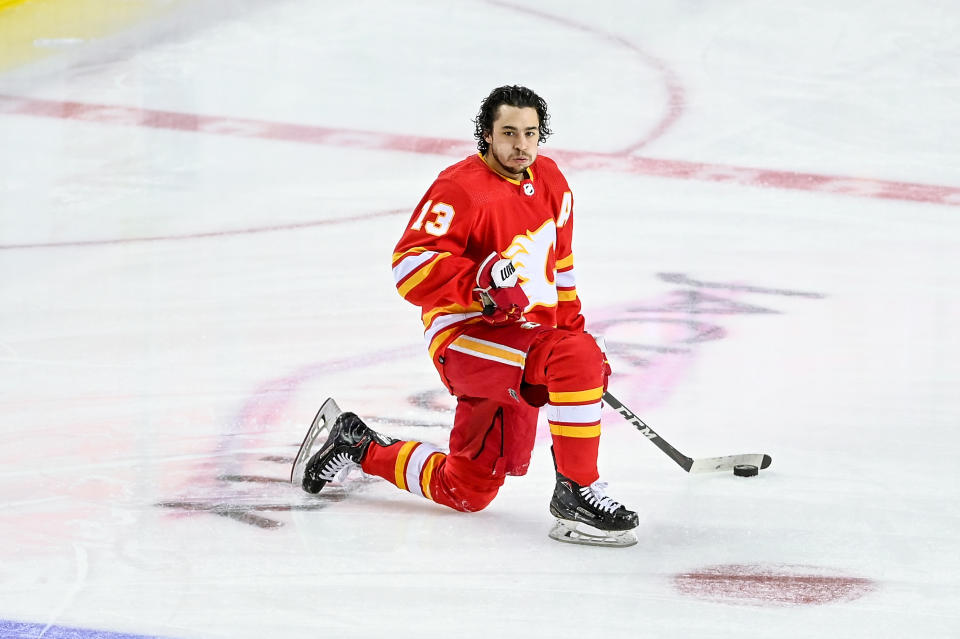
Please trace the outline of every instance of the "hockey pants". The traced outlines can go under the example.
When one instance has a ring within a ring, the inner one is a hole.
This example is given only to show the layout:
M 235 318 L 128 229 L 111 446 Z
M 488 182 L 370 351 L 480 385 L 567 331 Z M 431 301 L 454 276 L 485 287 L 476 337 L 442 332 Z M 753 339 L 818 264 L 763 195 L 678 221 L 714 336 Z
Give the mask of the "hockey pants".
M 441 374 L 448 387 L 457 397 L 457 407 L 447 455 L 430 445 L 415 441 L 398 441 L 387 447 L 372 444 L 361 466 L 366 473 L 382 477 L 405 490 L 460 511 L 480 511 L 493 500 L 507 475 L 525 475 L 535 440 L 539 407 L 545 403 L 557 467 L 561 474 L 584 486 L 598 480 L 597 460 L 604 375 L 604 357 L 591 335 L 543 326 L 533 330 L 519 325 L 497 328 L 475 325 L 451 343 L 441 359 Z

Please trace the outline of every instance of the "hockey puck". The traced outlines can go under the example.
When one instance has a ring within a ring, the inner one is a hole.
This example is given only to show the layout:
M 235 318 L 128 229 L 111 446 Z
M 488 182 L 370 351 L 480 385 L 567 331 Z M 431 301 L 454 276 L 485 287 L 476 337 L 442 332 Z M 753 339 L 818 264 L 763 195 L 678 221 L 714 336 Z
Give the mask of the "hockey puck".
M 742 464 L 740 465 L 734 465 L 733 471 L 734 475 L 742 477 L 749 477 L 758 475 L 759 470 L 757 466 L 753 465 Z

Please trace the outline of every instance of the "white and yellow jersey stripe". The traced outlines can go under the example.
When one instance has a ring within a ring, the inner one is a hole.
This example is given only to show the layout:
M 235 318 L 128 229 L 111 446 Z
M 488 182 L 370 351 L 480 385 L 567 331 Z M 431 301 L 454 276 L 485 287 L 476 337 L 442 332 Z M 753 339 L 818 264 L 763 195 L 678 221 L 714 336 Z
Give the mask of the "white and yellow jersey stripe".
M 453 340 L 446 350 L 452 350 L 490 361 L 513 366 L 523 369 L 526 363 L 526 352 L 493 342 L 469 336 L 463 335 Z
M 572 253 L 567 256 L 557 260 L 556 267 L 555 283 L 559 302 L 565 302 L 572 301 L 577 299 L 575 272 L 574 269 L 574 257 Z

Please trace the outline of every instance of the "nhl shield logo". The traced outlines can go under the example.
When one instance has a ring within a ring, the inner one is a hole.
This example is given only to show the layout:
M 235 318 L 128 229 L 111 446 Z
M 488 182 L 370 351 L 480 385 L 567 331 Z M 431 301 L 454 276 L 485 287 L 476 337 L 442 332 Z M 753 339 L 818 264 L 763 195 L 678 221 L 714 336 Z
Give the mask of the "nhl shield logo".
M 529 197 L 535 195 L 535 190 L 533 185 L 531 181 L 527 180 L 522 183 L 522 189 L 524 194 Z

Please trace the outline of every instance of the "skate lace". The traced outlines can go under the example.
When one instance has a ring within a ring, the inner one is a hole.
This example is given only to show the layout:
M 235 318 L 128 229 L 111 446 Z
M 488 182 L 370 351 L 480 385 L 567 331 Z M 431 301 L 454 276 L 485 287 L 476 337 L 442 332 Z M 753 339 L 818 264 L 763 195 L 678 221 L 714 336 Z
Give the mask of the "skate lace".
M 318 474 L 319 478 L 325 481 L 332 481 L 346 468 L 355 464 L 354 460 L 344 451 L 330 459 L 324 467 Z
M 607 484 L 604 482 L 597 481 L 589 486 L 581 487 L 579 492 L 584 499 L 592 506 L 605 512 L 612 513 L 621 507 L 620 503 L 605 495 L 605 489 Z

